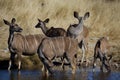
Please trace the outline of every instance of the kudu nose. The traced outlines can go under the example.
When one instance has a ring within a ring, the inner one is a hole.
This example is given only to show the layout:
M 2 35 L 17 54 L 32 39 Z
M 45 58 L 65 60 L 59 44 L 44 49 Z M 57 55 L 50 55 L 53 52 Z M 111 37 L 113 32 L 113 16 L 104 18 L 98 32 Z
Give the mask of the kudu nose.
M 39 28 L 39 27 L 38 23 L 35 27 L 35 28 Z

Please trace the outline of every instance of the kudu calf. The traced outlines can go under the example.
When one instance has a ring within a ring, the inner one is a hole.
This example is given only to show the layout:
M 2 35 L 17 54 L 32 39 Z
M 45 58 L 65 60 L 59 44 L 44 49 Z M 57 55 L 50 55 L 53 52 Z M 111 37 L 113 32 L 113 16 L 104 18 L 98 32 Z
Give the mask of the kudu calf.
M 73 39 L 69 37 L 56 37 L 52 38 L 47 38 L 43 39 L 43 40 L 40 45 L 38 49 L 38 54 L 40 59 L 44 65 L 45 69 L 46 67 L 45 71 L 49 71 L 50 74 L 52 74 L 51 68 L 53 65 L 52 60 L 53 60 L 57 57 L 58 57 L 62 58 L 63 56 L 63 60 L 61 61 L 64 61 L 64 58 L 68 60 L 67 61 L 71 64 L 72 69 L 72 73 L 75 73 L 76 67 L 76 61 L 77 53 L 79 46 L 78 48 L 78 44 L 77 40 Z
M 101 68 L 102 71 L 103 69 L 103 67 L 104 65 L 107 70 L 111 70 L 110 67 L 110 63 L 109 62 L 112 58 L 112 54 L 110 52 L 110 44 L 108 43 L 108 39 L 105 37 L 103 37 L 99 39 L 96 44 L 94 50 L 94 58 L 93 67 L 94 69 L 96 64 L 95 63 L 98 57 L 102 63 Z M 108 57 L 109 57 L 109 58 L 108 59 Z
M 9 31 L 8 46 L 9 50 L 11 54 L 10 53 L 10 58 L 8 70 L 10 70 L 12 63 L 14 60 L 16 54 L 18 58 L 18 68 L 20 71 L 21 61 L 21 56 L 24 55 L 32 55 L 36 53 L 37 53 L 37 51 L 38 47 L 42 40 L 45 36 L 43 35 L 38 34 L 34 35 L 30 35 L 24 36 L 23 35 L 19 33 L 14 33 L 17 32 L 21 32 L 22 30 L 18 24 L 15 24 L 16 21 L 14 17 L 11 21 L 12 22 L 6 21 L 8 20 L 3 20 L 5 24 L 9 26 Z
M 89 32 L 87 27 L 85 26 L 84 25 L 84 20 L 86 20 L 90 15 L 89 11 L 88 13 L 87 11 L 83 17 L 79 16 L 78 12 L 74 11 L 74 17 L 78 19 L 79 23 L 77 24 L 70 25 L 67 30 L 67 36 L 71 36 L 70 37 L 78 40 L 79 46 L 81 49 L 82 47 L 82 54 L 83 54 L 82 58 L 81 63 L 83 63 L 85 55 L 85 52 L 88 48 L 88 38 Z
M 41 28 L 44 34 L 48 37 L 53 37 L 66 36 L 66 31 L 62 28 L 57 28 L 51 27 L 50 30 L 47 26 L 46 28 L 46 23 L 50 22 L 49 21 L 49 18 L 48 18 L 43 21 L 39 19 L 38 20 L 38 24 L 34 27 L 37 28 Z

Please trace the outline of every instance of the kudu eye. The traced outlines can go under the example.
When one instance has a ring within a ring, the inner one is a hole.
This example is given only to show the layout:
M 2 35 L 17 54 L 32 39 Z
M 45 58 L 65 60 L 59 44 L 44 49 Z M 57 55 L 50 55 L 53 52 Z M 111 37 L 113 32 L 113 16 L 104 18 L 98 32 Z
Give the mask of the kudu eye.
M 45 24 L 42 22 L 39 23 L 40 27 L 41 26 Z
M 39 28 L 41 26 L 41 22 L 40 21 L 37 25 Z

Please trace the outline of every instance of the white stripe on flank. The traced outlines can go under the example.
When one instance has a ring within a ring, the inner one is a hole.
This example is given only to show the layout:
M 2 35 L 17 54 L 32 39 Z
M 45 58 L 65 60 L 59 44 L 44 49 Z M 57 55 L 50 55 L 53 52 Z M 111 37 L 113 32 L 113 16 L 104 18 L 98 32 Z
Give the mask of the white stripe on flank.
M 39 50 L 39 54 L 38 55 L 43 58 L 45 58 L 43 54 L 41 49 L 44 49 L 40 46 Z
M 64 51 L 65 45 L 64 41 L 64 37 L 62 37 L 63 45 L 63 53 Z
M 49 45 L 48 45 L 50 49 L 52 49 L 51 42 L 49 41 Z M 50 40 L 52 39 L 48 39 Z
M 69 41 L 69 46 L 68 51 L 70 49 L 71 45 L 71 41 L 69 37 L 68 39 L 70 42 Z
M 33 34 L 34 38 L 36 47 L 37 45 L 37 43 L 36 38 Z
M 26 52 L 26 49 L 28 49 L 28 42 L 25 36 L 24 35 L 26 47 L 27 48 L 24 48 Z
M 56 45 L 57 48 L 58 46 L 58 52 L 61 52 L 59 45 L 59 44 L 56 38 L 55 37 L 57 47 Z
M 54 52 L 56 53 L 55 45 L 54 44 L 52 38 L 51 40 L 51 44 L 53 47 Z

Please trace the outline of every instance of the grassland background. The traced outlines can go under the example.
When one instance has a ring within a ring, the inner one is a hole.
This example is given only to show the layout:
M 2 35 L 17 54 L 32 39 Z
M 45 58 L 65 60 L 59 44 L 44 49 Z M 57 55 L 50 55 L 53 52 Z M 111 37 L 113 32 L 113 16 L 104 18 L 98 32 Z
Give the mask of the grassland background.
M 3 23 L 3 19 L 9 20 L 10 21 L 13 17 L 16 18 L 18 24 L 24 29 L 22 33 L 23 35 L 34 34 L 39 34 L 37 33 L 43 34 L 41 30 L 39 29 L 35 29 L 34 26 L 38 23 L 37 18 L 41 18 L 39 19 L 44 20 L 47 18 L 50 18 L 50 22 L 46 25 L 49 27 L 53 26 L 56 27 L 61 27 L 65 29 L 66 30 L 69 26 L 69 25 L 74 23 L 78 23 L 76 19 L 73 16 L 73 11 L 78 11 L 79 13 L 79 15 L 83 16 L 85 12 L 89 11 L 90 13 L 90 17 L 85 21 L 84 26 L 85 24 L 88 28 L 90 32 L 89 39 L 89 46 L 90 50 L 88 54 L 93 55 L 93 49 L 98 37 L 106 36 L 109 37 L 110 42 L 112 47 L 112 50 L 111 50 L 114 55 L 114 59 L 118 59 L 116 60 L 120 61 L 120 33 L 120 0 L 0 0 L 0 56 L 2 57 L 8 55 L 9 55 L 9 53 L 5 53 L 5 49 L 7 48 L 7 44 L 8 34 L 9 27 L 7 26 Z

